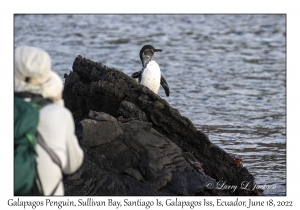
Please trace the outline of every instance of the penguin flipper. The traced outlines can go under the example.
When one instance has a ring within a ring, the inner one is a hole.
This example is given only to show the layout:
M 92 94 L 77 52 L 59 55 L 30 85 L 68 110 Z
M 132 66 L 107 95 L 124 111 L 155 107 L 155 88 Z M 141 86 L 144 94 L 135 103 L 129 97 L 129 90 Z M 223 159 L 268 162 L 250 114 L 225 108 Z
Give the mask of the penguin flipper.
M 170 93 L 168 84 L 167 83 L 163 76 L 161 74 L 161 82 L 160 83 L 165 91 L 167 97 L 169 97 L 169 93 Z
M 134 73 L 130 76 L 133 78 L 138 78 L 138 82 L 140 83 L 141 81 L 142 74 L 141 76 L 142 72 L 143 71 L 139 71 Z
M 141 72 L 143 71 L 139 71 L 134 73 L 130 76 L 133 78 L 139 78 L 141 76 Z

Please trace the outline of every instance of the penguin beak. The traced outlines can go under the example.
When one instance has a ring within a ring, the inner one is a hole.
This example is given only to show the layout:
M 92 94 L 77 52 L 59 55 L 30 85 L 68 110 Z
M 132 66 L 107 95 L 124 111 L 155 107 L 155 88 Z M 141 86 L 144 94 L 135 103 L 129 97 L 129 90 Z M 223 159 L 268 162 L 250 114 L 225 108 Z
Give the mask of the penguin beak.
M 156 52 L 162 52 L 162 50 L 160 49 L 153 49 L 154 54 Z

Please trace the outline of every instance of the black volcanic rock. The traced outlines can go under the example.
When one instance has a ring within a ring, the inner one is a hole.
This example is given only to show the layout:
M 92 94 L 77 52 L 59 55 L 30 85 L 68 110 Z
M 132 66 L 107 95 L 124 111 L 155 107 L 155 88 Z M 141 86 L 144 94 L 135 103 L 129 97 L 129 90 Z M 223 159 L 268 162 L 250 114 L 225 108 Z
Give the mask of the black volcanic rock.
M 250 182 L 248 189 L 253 188 L 254 178 L 245 167 L 235 168 L 233 164 L 233 158 L 223 150 L 212 143 L 204 133 L 196 129 L 189 119 L 180 115 L 180 113 L 159 96 L 127 75 L 120 71 L 78 56 L 73 63 L 73 72 L 65 76 L 65 88 L 63 94 L 66 106 L 73 114 L 75 120 L 76 132 L 79 142 L 85 153 L 85 159 L 83 165 L 75 174 L 64 177 L 66 195 L 262 195 L 262 191 L 257 190 L 246 190 L 240 188 L 242 182 Z M 218 181 L 224 182 L 228 185 L 239 186 L 235 191 L 227 190 L 207 189 L 206 184 L 211 181 L 215 186 Z

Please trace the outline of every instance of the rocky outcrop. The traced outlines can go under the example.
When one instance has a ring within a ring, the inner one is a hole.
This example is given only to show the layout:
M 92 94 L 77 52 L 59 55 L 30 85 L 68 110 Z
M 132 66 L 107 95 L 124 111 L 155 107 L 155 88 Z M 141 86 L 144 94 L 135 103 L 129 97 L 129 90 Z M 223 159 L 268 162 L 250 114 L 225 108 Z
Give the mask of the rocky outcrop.
M 120 71 L 78 56 L 73 63 L 73 70 L 69 75 L 65 75 L 65 87 L 63 95 L 66 107 L 73 113 L 76 127 L 76 134 L 85 153 L 85 157 L 83 165 L 75 174 L 64 177 L 66 195 L 258 195 L 263 193 L 257 190 L 247 190 L 240 188 L 242 182 L 249 182 L 249 189 L 254 185 L 254 178 L 245 167 L 235 167 L 233 158 L 223 150 L 212 143 L 205 134 L 197 130 L 190 120 L 182 116 L 163 99 L 156 94 L 127 75 Z M 228 185 L 239 186 L 235 191 L 231 190 L 209 189 L 205 185 L 212 182 L 215 186 L 218 181 L 224 182 Z

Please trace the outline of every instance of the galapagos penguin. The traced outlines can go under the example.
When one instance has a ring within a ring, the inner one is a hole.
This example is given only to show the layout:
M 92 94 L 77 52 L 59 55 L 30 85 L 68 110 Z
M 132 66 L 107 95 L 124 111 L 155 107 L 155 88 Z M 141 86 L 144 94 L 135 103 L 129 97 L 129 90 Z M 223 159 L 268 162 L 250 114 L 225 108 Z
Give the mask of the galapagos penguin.
M 144 85 L 157 94 L 159 90 L 160 85 L 162 85 L 163 89 L 165 90 L 166 96 L 169 96 L 170 91 L 167 83 L 163 76 L 161 75 L 161 71 L 159 66 L 156 62 L 153 57 L 156 52 L 160 52 L 163 50 L 159 49 L 155 49 L 152 45 L 144 45 L 140 51 L 140 57 L 143 67 L 141 71 L 136 72 L 131 75 L 132 78 L 138 78 L 138 82 Z

